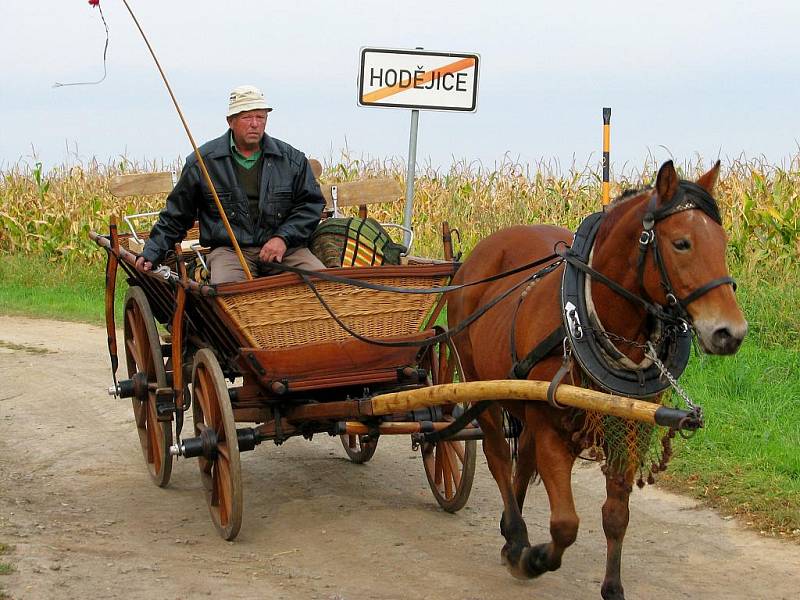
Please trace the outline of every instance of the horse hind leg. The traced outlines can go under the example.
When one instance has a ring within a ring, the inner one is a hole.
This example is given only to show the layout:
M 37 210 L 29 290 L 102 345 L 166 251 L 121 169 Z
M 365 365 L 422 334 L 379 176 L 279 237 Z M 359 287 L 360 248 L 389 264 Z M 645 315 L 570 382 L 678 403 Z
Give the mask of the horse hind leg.
M 607 556 L 605 577 L 601 587 L 601 595 L 604 600 L 624 600 L 624 591 L 621 580 L 621 564 L 623 541 L 629 521 L 629 497 L 632 490 L 633 472 L 629 471 L 622 475 L 607 475 L 606 482 L 607 498 L 602 508 L 602 523 L 607 542 Z
M 506 542 L 501 551 L 501 560 L 509 569 L 512 575 L 519 578 L 529 578 L 522 572 L 516 572 L 522 552 L 529 547 L 527 527 L 523 519 L 512 489 L 511 454 L 504 435 L 502 414 L 498 405 L 493 405 L 478 418 L 484 435 L 483 447 L 489 469 L 496 482 L 501 495 L 504 507 L 500 522 L 500 530 Z
M 528 578 L 536 577 L 548 571 L 554 571 L 560 567 L 564 551 L 576 541 L 579 524 L 579 519 L 575 509 L 571 483 L 571 473 L 574 461 L 574 456 L 560 435 L 546 423 L 535 432 L 535 446 L 536 464 L 547 493 L 550 506 L 550 525 L 551 541 L 526 548 L 521 554 L 516 569 Z M 520 481 L 517 488 L 519 492 Z

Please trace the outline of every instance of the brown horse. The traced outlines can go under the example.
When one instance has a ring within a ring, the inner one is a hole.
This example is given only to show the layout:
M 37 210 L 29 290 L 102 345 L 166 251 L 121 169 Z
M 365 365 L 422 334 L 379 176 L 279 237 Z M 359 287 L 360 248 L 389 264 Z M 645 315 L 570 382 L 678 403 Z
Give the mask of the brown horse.
M 618 349 L 636 366 L 646 360 L 645 343 L 653 337 L 654 314 L 671 312 L 693 329 L 702 349 L 711 354 L 734 354 L 746 334 L 747 324 L 738 306 L 725 261 L 726 237 L 711 193 L 719 172 L 719 162 L 695 183 L 680 181 L 670 160 L 659 169 L 655 188 L 623 195 L 608 207 L 596 232 L 589 262 L 594 271 L 613 281 L 604 284 L 600 275 L 592 276 L 590 290 L 596 318 L 611 340 L 628 341 Z M 571 491 L 571 470 L 581 450 L 561 408 L 538 402 L 494 404 L 478 418 L 485 435 L 483 445 L 489 468 L 498 485 L 505 506 L 499 527 L 506 541 L 500 555 L 514 577 L 529 579 L 559 568 L 564 550 L 576 540 L 579 522 Z M 564 265 L 528 286 L 524 296 L 515 291 L 455 338 L 465 380 L 490 380 L 507 378 L 512 367 L 511 339 L 517 356 L 524 356 L 562 325 L 561 287 Z M 511 226 L 480 241 L 458 272 L 454 284 L 474 281 L 519 267 L 573 243 L 573 233 L 551 225 Z M 619 474 L 606 470 L 607 498 L 602 508 L 602 522 L 607 541 L 607 563 L 601 594 L 605 600 L 625 598 L 620 576 L 622 544 L 629 518 L 629 500 L 636 469 L 632 463 Z M 461 289 L 448 298 L 448 317 L 451 327 L 531 274 L 522 273 L 493 282 Z M 529 482 L 538 472 L 550 502 L 550 541 L 531 547 L 521 512 Z M 564 344 L 557 342 L 526 375 L 530 380 L 552 380 L 564 361 Z M 512 469 L 511 452 L 505 437 L 501 406 L 521 421 L 516 468 Z M 574 385 L 590 385 L 588 376 L 575 362 L 567 364 Z

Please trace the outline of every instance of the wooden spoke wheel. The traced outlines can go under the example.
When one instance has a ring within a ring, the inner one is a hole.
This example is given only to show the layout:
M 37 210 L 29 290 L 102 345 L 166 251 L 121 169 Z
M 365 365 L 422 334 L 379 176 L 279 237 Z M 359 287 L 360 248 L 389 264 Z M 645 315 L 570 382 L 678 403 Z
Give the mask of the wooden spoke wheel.
M 424 443 L 421 448 L 424 468 L 430 487 L 437 502 L 445 511 L 455 512 L 463 508 L 469 498 L 474 477 L 477 446 L 475 440 L 461 441 L 449 441 L 445 440 L 434 443 Z M 422 363 L 423 368 L 428 370 L 431 385 L 454 382 L 456 361 L 445 341 L 444 342 L 430 347 Z M 444 406 L 445 420 L 453 421 L 452 407 Z
M 132 405 L 142 451 L 150 476 L 160 488 L 168 484 L 171 475 L 173 458 L 169 452 L 173 440 L 171 420 L 159 421 L 157 412 L 155 388 L 167 388 L 167 380 L 160 340 L 148 300 L 140 287 L 135 286 L 129 288 L 126 294 L 124 304 L 124 330 L 125 352 L 129 379 L 138 373 L 145 375 L 148 386 L 147 399 L 132 398 Z
M 211 517 L 220 535 L 227 540 L 235 539 L 240 529 L 243 510 L 243 498 L 239 447 L 234 418 L 228 391 L 222 371 L 212 350 L 202 349 L 195 356 L 192 375 L 193 397 L 192 405 L 195 436 L 201 436 L 206 429 L 216 438 L 216 457 L 213 461 L 202 456 L 198 458 L 202 484 Z
M 342 444 L 347 455 L 353 463 L 362 464 L 370 460 L 373 456 L 377 447 L 377 440 L 366 441 L 366 436 L 358 435 L 344 434 L 340 436 Z

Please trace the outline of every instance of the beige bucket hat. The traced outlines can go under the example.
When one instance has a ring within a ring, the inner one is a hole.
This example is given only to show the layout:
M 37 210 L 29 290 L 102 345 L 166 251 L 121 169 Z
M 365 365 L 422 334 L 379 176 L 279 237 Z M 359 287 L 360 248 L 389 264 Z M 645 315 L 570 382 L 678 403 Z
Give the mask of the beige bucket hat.
M 231 91 L 229 101 L 229 107 L 227 117 L 233 116 L 241 112 L 262 109 L 268 112 L 274 110 L 266 103 L 263 92 L 256 87 L 251 85 L 243 85 L 235 88 Z

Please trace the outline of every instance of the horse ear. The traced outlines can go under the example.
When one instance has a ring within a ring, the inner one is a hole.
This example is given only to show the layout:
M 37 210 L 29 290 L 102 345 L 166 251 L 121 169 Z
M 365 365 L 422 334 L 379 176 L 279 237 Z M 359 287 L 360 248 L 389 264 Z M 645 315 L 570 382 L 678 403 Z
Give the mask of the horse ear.
M 656 189 L 659 199 L 663 202 L 669 201 L 677 190 L 679 183 L 679 179 L 671 159 L 662 165 L 657 175 L 656 182 Z
M 707 191 L 709 193 L 711 193 L 718 179 L 720 168 L 720 161 L 718 160 L 710 170 L 703 175 L 697 180 L 697 184 Z

